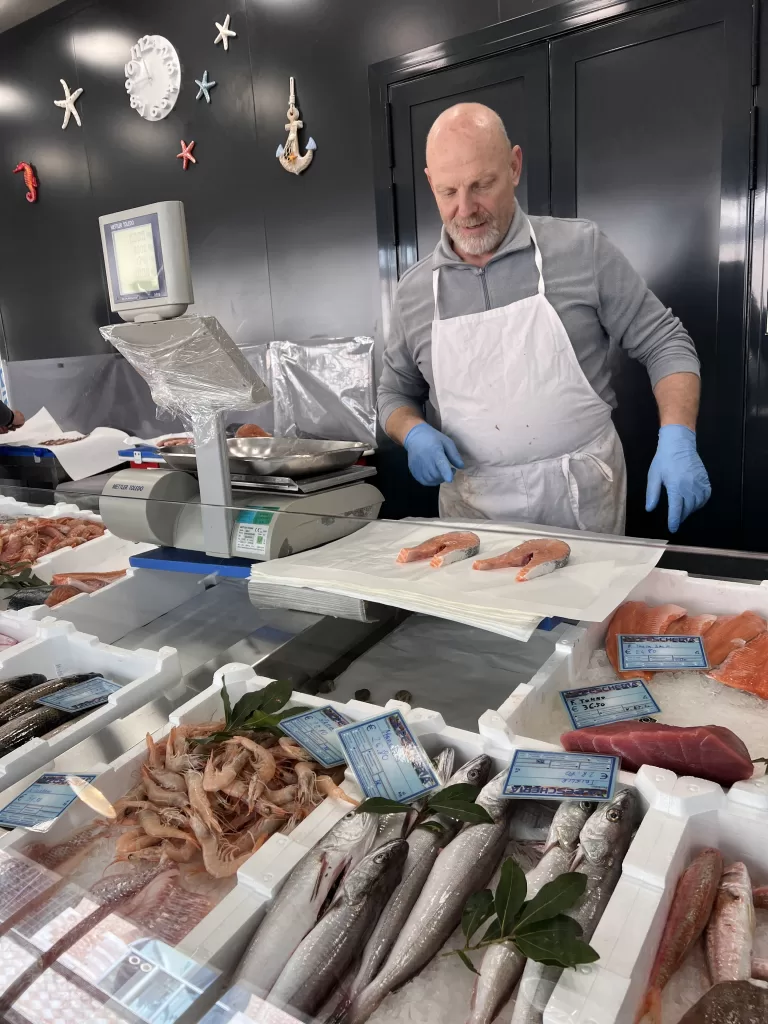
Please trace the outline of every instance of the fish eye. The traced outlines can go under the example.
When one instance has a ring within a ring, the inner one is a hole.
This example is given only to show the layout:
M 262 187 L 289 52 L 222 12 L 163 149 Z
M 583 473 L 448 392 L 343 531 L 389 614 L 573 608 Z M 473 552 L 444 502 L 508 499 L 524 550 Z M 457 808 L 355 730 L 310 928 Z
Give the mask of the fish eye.
M 579 806 L 581 810 L 586 811 L 591 811 L 595 808 L 595 803 L 583 801 L 585 802 L 580 802 Z
M 605 813 L 608 820 L 612 822 L 617 822 L 621 821 L 622 815 L 619 809 L 615 808 L 611 808 Z

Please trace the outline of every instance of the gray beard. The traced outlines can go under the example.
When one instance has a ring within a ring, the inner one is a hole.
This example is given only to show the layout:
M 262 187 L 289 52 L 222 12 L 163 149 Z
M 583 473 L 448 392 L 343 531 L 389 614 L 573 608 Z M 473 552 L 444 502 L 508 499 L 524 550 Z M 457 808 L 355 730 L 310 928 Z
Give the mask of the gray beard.
M 495 219 L 488 222 L 486 229 L 481 235 L 474 235 L 464 236 L 465 229 L 451 224 L 446 226 L 446 230 L 453 242 L 457 244 L 466 254 L 478 256 L 484 255 L 495 250 L 501 241 L 504 233 L 500 229 L 498 223 Z

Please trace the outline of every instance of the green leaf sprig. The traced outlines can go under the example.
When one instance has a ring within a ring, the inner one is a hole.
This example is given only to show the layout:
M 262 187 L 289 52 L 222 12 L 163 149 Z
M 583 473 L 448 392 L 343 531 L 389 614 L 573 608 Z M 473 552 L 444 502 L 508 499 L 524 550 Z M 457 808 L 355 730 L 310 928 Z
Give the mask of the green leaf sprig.
M 224 729 L 194 741 L 201 745 L 210 745 L 222 742 L 241 732 L 264 730 L 279 736 L 285 735 L 279 725 L 282 720 L 312 709 L 301 706 L 295 706 L 288 709 L 284 707 L 290 699 L 293 691 L 293 685 L 288 680 L 277 680 L 258 690 L 246 694 L 232 706 L 226 686 L 222 683 L 222 702 L 224 707 L 225 721 Z
M 466 903 L 462 916 L 462 930 L 465 937 L 464 947 L 448 952 L 444 956 L 457 955 L 468 968 L 479 975 L 468 954 L 495 944 L 512 942 L 526 958 L 548 965 L 569 968 L 596 961 L 600 955 L 581 938 L 582 929 L 578 922 L 564 912 L 573 907 L 583 894 L 587 883 L 586 875 L 577 872 L 565 873 L 543 886 L 531 900 L 526 901 L 527 885 L 525 875 L 514 859 L 508 858 L 503 864 L 495 894 L 489 888 L 473 894 Z
M 425 818 L 438 814 L 466 823 L 475 824 L 494 823 L 487 810 L 475 802 L 481 788 L 464 782 L 438 790 L 420 809 L 420 817 Z M 414 806 L 406 803 L 375 797 L 363 801 L 357 809 L 357 813 L 366 812 L 376 814 L 407 813 L 414 811 Z M 439 822 L 425 820 L 416 826 L 430 830 L 443 831 Z
M 0 586 L 4 589 L 11 588 L 17 590 L 35 588 L 47 586 L 45 582 L 34 575 L 32 571 L 33 563 L 28 561 L 13 564 L 0 561 Z

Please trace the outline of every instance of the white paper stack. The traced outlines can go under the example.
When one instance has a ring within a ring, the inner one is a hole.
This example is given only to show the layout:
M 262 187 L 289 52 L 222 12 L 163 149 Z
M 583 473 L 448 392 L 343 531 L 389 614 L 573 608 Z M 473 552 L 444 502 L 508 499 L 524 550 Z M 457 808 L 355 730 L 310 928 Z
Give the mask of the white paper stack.
M 281 583 L 251 578 L 248 587 L 249 597 L 253 605 L 259 608 L 280 608 L 365 622 L 376 622 L 388 616 L 389 610 L 381 606 L 359 598 L 302 587 L 287 586 Z
M 367 600 L 464 623 L 521 640 L 527 640 L 543 618 L 550 616 L 589 621 L 603 621 L 657 563 L 664 549 L 663 543 L 653 544 L 570 532 L 566 538 L 572 549 L 568 565 L 548 575 L 518 584 L 515 569 L 480 572 L 472 569 L 472 558 L 435 569 L 428 562 L 396 563 L 396 556 L 402 547 L 413 547 L 448 530 L 471 528 L 480 538 L 480 558 L 495 557 L 525 541 L 555 532 L 527 524 L 525 528 L 433 521 L 420 523 L 375 521 L 352 535 L 317 549 L 252 566 L 252 583 L 279 583 L 287 587 L 305 588 Z

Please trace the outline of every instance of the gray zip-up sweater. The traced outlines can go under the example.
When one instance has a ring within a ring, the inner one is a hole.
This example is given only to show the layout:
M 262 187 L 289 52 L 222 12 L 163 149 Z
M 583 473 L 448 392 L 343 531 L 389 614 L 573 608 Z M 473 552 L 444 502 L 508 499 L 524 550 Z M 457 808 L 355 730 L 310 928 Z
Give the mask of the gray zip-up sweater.
M 647 368 L 653 386 L 665 376 L 678 372 L 701 372 L 693 342 L 678 318 L 658 300 L 621 252 L 591 221 L 530 217 L 542 255 L 546 295 L 562 321 L 584 373 L 597 394 L 615 408 L 616 402 L 607 361 L 611 338 Z M 518 205 L 504 242 L 483 270 L 462 261 L 455 253 L 444 229 L 435 251 L 408 270 L 399 281 L 378 391 L 378 413 L 383 426 L 396 407 L 407 406 L 423 416 L 427 399 L 436 411 L 439 426 L 439 408 L 434 389 L 431 353 L 431 324 L 434 312 L 432 270 L 439 268 L 438 312 L 441 320 L 500 307 L 536 293 L 538 280 L 527 217 Z

